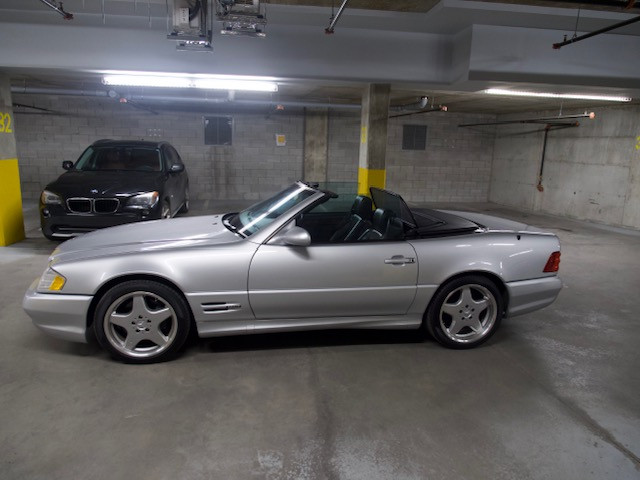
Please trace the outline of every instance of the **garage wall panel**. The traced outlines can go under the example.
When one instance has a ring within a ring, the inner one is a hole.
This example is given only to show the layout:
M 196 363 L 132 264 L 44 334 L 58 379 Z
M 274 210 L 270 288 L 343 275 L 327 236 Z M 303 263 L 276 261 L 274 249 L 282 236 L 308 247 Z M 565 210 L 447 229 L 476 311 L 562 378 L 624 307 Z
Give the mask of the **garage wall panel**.
M 592 107 L 596 114 L 596 120 L 582 119 L 580 127 L 554 131 L 549 133 L 541 193 L 536 187 L 538 170 L 540 165 L 543 140 L 542 131 L 532 132 L 532 125 L 517 125 L 500 128 L 496 136 L 491 184 L 490 201 L 506 205 L 617 226 L 622 226 L 640 229 L 640 148 L 638 144 L 640 133 L 640 106 L 618 106 L 614 107 Z M 558 112 L 534 112 L 529 114 L 502 116 L 498 120 L 552 116 Z M 578 114 L 584 111 L 566 112 Z
M 490 179 L 495 129 L 491 128 L 478 129 L 462 128 L 458 124 L 494 121 L 495 116 L 491 115 L 457 114 L 453 113 L 429 113 L 390 119 L 387 152 L 387 188 L 403 193 L 407 200 L 415 202 L 487 202 Z M 402 133 L 404 124 L 427 126 L 427 138 L 425 150 L 402 150 Z

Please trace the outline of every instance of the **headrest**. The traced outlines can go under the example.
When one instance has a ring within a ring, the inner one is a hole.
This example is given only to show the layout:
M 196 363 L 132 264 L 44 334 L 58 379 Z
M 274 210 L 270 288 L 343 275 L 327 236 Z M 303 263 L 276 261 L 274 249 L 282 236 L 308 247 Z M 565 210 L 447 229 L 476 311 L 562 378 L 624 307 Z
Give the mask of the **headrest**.
M 373 214 L 372 223 L 372 227 L 379 232 L 383 233 L 386 231 L 389 221 L 392 216 L 392 212 L 386 210 L 380 209 L 376 209 Z
M 351 208 L 351 213 L 359 216 L 365 220 L 371 220 L 372 214 L 372 201 L 369 197 L 363 196 L 357 196 Z

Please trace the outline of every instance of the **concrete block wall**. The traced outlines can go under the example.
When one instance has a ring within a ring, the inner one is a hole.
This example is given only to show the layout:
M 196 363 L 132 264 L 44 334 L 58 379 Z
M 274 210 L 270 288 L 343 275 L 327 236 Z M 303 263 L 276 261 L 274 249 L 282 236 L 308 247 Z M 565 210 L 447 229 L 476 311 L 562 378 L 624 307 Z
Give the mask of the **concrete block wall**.
M 495 115 L 484 115 L 445 113 L 430 113 L 391 119 L 388 126 L 388 140 L 386 156 L 387 187 L 402 194 L 407 201 L 416 202 L 486 202 L 488 197 L 495 128 L 471 129 L 458 127 L 459 124 L 494 121 Z M 360 134 L 360 115 L 352 113 L 331 114 L 329 121 L 329 180 L 344 182 L 357 182 L 358 158 Z M 402 132 L 404 124 L 427 125 L 427 141 L 425 151 L 402 150 Z
M 495 115 L 461 114 L 449 112 L 434 112 L 391 119 L 389 123 L 387 153 L 387 187 L 392 190 L 401 192 L 407 201 L 420 202 L 487 202 L 494 140 L 494 128 L 488 127 L 481 129 L 464 128 L 457 126 L 465 123 L 494 122 Z M 427 126 L 426 151 L 402 150 L 402 138 L 404 124 Z
M 536 187 L 542 154 L 543 134 L 539 126 L 518 124 L 500 127 L 496 134 L 489 201 L 532 211 L 537 211 L 610 225 L 640 229 L 640 106 L 636 106 L 593 107 L 597 117 L 593 120 L 581 119 L 579 127 L 553 131 L 549 132 L 542 184 L 544 189 L 541 193 Z M 498 120 L 543 117 L 557 115 L 557 111 L 504 116 Z M 581 110 L 564 114 L 585 112 Z
M 256 200 L 261 199 L 302 177 L 304 121 L 303 114 L 275 115 L 233 114 L 233 146 L 204 146 L 203 113 L 162 111 L 157 115 L 105 98 L 54 96 L 15 95 L 14 100 L 18 103 L 49 109 L 51 113 L 23 113 L 16 116 L 18 150 L 24 198 L 37 198 L 44 186 L 62 173 L 61 164 L 62 160 L 75 160 L 89 144 L 100 138 L 145 139 L 163 139 L 173 144 L 182 156 L 190 175 L 192 198 L 200 200 Z M 387 153 L 387 185 L 413 202 L 486 201 L 493 144 L 492 132 L 474 131 L 456 127 L 459 123 L 479 121 L 493 117 L 447 113 L 420 115 L 390 120 Z M 329 115 L 328 180 L 334 182 L 357 182 L 360 129 L 360 112 L 330 110 Z M 428 125 L 427 149 L 423 151 L 401 151 L 402 127 L 404 123 Z M 277 133 L 286 135 L 286 147 L 276 147 L 275 137 Z
M 14 95 L 14 102 L 49 109 L 53 113 L 24 113 L 16 115 L 16 135 L 23 194 L 24 198 L 37 198 L 44 186 L 63 172 L 61 165 L 63 160 L 75 161 L 86 147 L 96 140 L 103 138 L 125 139 L 166 140 L 175 146 L 186 164 L 189 173 L 191 197 L 200 200 L 235 199 L 257 200 L 263 198 L 300 178 L 302 174 L 303 127 L 302 115 L 228 115 L 233 117 L 233 146 L 204 146 L 204 114 L 183 112 L 163 112 L 156 115 L 110 99 L 58 96 Z M 276 147 L 275 134 L 285 134 L 286 146 Z

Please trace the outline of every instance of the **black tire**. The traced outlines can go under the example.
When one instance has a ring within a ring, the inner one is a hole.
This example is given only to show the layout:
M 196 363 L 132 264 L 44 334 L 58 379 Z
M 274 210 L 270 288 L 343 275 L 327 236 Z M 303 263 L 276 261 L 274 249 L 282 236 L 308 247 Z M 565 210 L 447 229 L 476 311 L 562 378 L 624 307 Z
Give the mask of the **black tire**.
M 467 275 L 448 282 L 441 287 L 433 297 L 425 314 L 424 325 L 431 336 L 444 346 L 455 349 L 466 349 L 475 347 L 487 341 L 497 330 L 502 320 L 504 305 L 503 299 L 496 285 L 489 279 L 480 275 Z
M 161 283 L 147 280 L 126 281 L 111 288 L 102 296 L 97 304 L 93 320 L 93 327 L 98 343 L 116 359 L 128 363 L 140 364 L 161 362 L 171 359 L 178 353 L 188 337 L 191 325 L 190 309 L 185 299 L 175 290 Z
M 170 205 L 168 201 L 164 201 L 162 204 L 161 209 L 160 218 L 163 219 L 171 218 L 171 210 Z
M 189 190 L 188 187 L 185 191 L 185 195 L 183 204 L 180 210 L 179 209 L 179 213 L 188 213 L 190 205 L 189 204 Z

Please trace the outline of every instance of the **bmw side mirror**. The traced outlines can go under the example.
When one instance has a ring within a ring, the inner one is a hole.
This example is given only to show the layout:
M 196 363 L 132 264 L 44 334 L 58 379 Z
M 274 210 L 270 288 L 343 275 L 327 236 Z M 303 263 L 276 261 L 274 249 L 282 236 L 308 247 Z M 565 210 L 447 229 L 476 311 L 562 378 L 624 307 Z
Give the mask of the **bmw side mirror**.
M 172 173 L 180 173 L 184 171 L 185 169 L 185 168 L 184 164 L 174 164 L 170 167 L 169 172 Z
M 272 244 L 282 244 L 292 246 L 300 246 L 305 247 L 311 245 L 311 238 L 309 232 L 302 228 L 297 226 L 295 226 L 288 229 L 284 232 L 275 236 L 269 243 Z
M 72 170 L 74 165 L 72 161 L 63 161 L 62 166 L 63 169 L 66 170 Z

